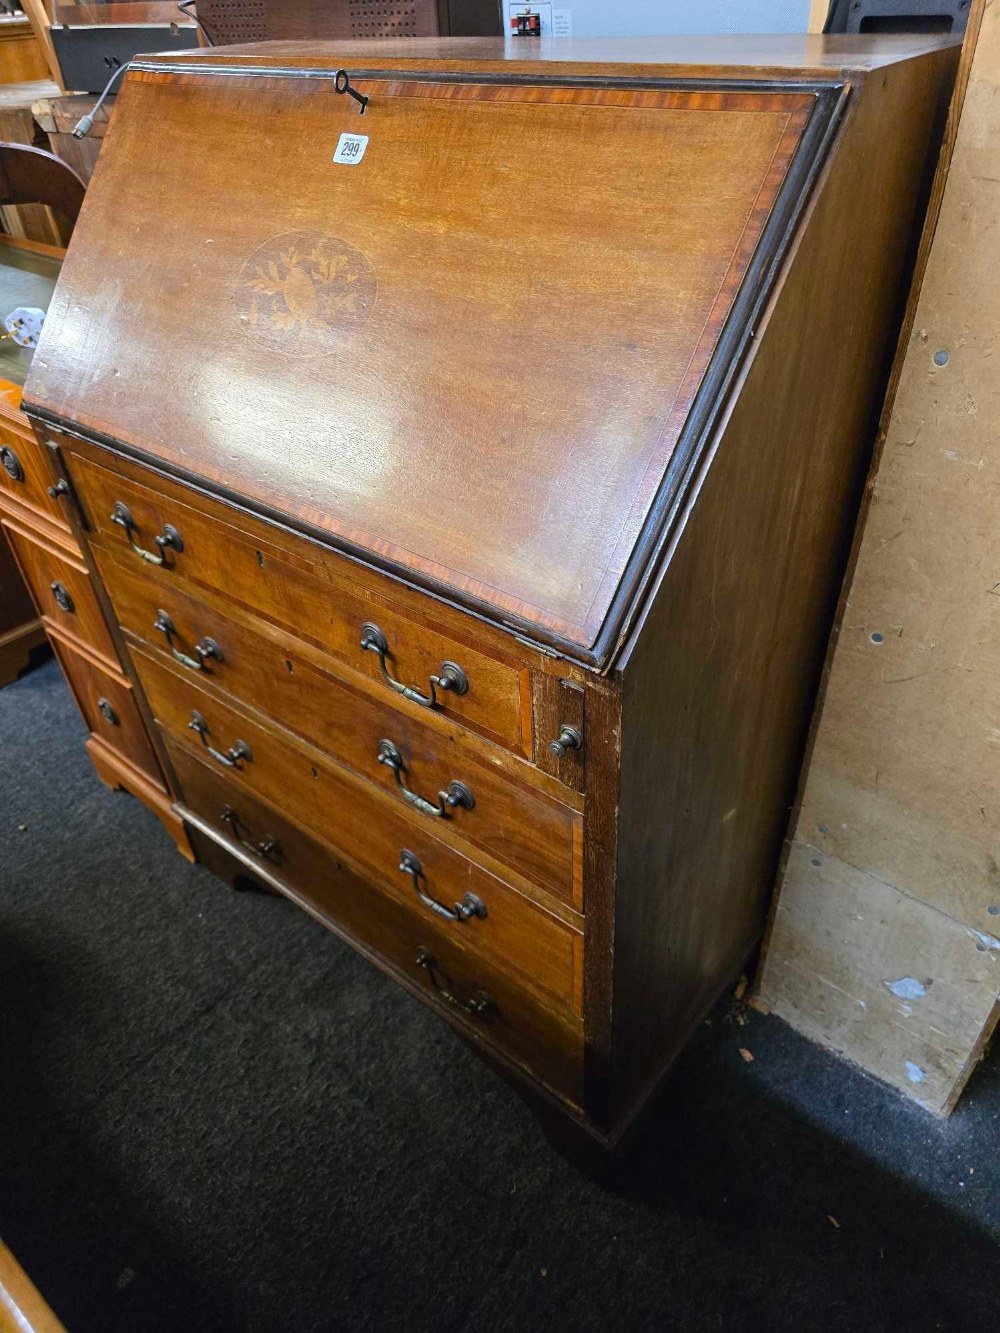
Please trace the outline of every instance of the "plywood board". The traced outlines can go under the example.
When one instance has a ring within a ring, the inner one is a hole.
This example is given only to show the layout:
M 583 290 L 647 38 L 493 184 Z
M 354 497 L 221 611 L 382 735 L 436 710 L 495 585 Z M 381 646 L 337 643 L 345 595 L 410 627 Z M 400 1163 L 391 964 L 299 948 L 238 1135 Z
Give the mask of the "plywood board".
M 993 1019 L 1000 979 L 1000 939 L 960 924 L 870 874 L 798 841 L 791 852 L 773 926 L 768 963 L 768 990 L 773 1011 L 804 1033 L 846 1055 L 938 1114 L 949 1111 L 954 1088 L 963 1079 L 984 1027 Z
M 1000 319 L 1000 14 L 980 4 L 969 25 L 983 19 L 962 116 L 932 244 L 924 244 L 927 269 L 893 382 L 898 385 L 846 596 L 760 985 L 760 998 L 796 1025 L 937 1111 L 949 1111 L 997 1019 L 1000 935 L 1000 522 L 1000 389 L 992 356 Z M 935 1002 L 924 998 L 904 1020 L 882 990 L 894 974 L 934 980 Z M 909 1061 L 926 1073 L 914 1081 L 904 1073 Z

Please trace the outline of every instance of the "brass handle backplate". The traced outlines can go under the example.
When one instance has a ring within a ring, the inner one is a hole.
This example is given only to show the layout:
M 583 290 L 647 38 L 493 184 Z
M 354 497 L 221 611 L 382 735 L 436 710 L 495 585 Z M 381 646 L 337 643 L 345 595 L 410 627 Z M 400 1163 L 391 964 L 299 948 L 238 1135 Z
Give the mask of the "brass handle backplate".
M 448 1005 L 476 1018 L 487 1020 L 496 1014 L 496 1004 L 486 992 L 479 990 L 463 1000 L 452 991 L 434 956 L 426 948 L 420 947 L 417 952 L 415 961 L 418 966 L 426 971 L 436 992 Z
M 115 503 L 110 518 L 112 522 L 122 527 L 132 551 L 145 562 L 160 566 L 167 565 L 165 552 L 169 547 L 179 553 L 184 551 L 184 543 L 178 530 L 171 524 L 165 524 L 163 532 L 153 538 L 159 551 L 153 553 L 139 545 L 134 536 L 137 526 L 131 512 L 125 504 L 119 501 Z
M 207 752 L 222 766 L 239 769 L 243 762 L 252 762 L 253 758 L 250 748 L 243 740 L 237 739 L 227 752 L 223 752 L 213 747 L 209 739 L 209 728 L 202 714 L 197 710 L 193 710 L 191 718 L 187 726 L 198 734 Z
M 175 646 L 173 640 L 176 630 L 172 619 L 166 611 L 159 609 L 153 627 L 164 635 L 171 653 L 175 660 L 190 670 L 206 671 L 206 660 L 211 659 L 221 663 L 223 659 L 223 653 L 218 643 L 210 637 L 203 637 L 194 649 L 194 657 L 184 653 Z
M 444 661 L 436 675 L 431 675 L 429 679 L 430 689 L 426 694 L 394 678 L 387 668 L 386 658 L 391 656 L 388 640 L 384 632 L 375 623 L 367 622 L 362 625 L 360 645 L 363 650 L 374 652 L 378 655 L 383 679 L 393 690 L 412 702 L 428 708 L 438 705 L 437 691 L 449 691 L 458 695 L 467 694 L 469 687 L 468 679 L 462 668 L 452 661 Z
M 412 791 L 406 784 L 404 775 L 406 770 L 401 753 L 391 740 L 384 739 L 379 742 L 377 762 L 387 767 L 393 772 L 398 789 L 405 800 L 420 812 L 433 817 L 446 817 L 450 810 L 459 807 L 469 810 L 475 807 L 475 799 L 470 789 L 463 783 L 457 780 L 450 782 L 444 790 L 439 791 L 437 803 L 433 802 Z
M 416 893 L 421 902 L 436 914 L 452 922 L 464 923 L 475 917 L 485 919 L 488 914 L 486 905 L 473 893 L 467 892 L 460 902 L 455 903 L 454 908 L 450 908 L 423 892 L 420 886 L 420 881 L 423 876 L 423 869 L 420 861 L 412 851 L 405 849 L 401 851 L 399 868 L 401 872 L 410 876 Z

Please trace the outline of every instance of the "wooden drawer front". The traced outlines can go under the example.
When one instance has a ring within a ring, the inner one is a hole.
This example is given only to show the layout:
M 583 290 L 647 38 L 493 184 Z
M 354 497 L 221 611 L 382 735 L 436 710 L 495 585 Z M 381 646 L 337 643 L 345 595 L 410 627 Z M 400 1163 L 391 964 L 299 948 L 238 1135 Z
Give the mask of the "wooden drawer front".
M 138 650 L 133 657 L 156 718 L 170 736 L 201 757 L 209 752 L 190 724 L 196 711 L 201 714 L 208 728 L 207 741 L 226 759 L 239 750 L 241 741 L 253 757 L 219 765 L 232 782 L 253 791 L 329 842 L 392 896 L 409 907 L 417 904 L 435 925 L 441 923 L 460 947 L 487 956 L 519 971 L 525 980 L 580 1011 L 582 1004 L 582 935 L 573 927 L 442 842 L 400 810 L 395 801 L 330 762 L 303 752 L 288 734 L 276 735 Z M 417 890 L 450 910 L 458 903 L 470 914 L 466 920 L 446 921 L 418 897 Z M 421 867 L 412 875 L 401 870 L 406 851 Z
M 182 654 L 199 683 L 204 677 L 324 749 L 364 777 L 377 782 L 410 809 L 414 806 L 399 789 L 392 766 L 378 760 L 383 740 L 395 746 L 406 768 L 400 780 L 447 815 L 420 814 L 435 829 L 464 839 L 571 904 L 581 905 L 578 827 L 582 816 L 551 798 L 533 790 L 472 756 L 484 743 L 445 736 L 310 663 L 284 636 L 275 641 L 182 592 L 170 579 L 126 567 L 117 556 L 98 552 L 99 566 L 122 627 L 161 652 Z M 475 801 L 471 809 L 440 802 L 439 793 L 456 781 L 465 785 Z M 196 648 L 210 638 L 222 656 L 198 656 Z M 170 640 L 154 627 L 157 622 L 173 627 Z
M 48 487 L 53 484 L 54 478 L 42 446 L 32 437 L 23 436 L 0 423 L 0 493 L 6 493 L 16 500 L 40 511 L 62 528 L 69 528 L 60 502 L 48 494 Z
M 147 732 L 135 702 L 130 684 L 121 676 L 103 667 L 96 658 L 77 649 L 53 630 L 50 639 L 89 729 L 112 749 L 162 787 L 163 778 Z
M 582 1090 L 583 1038 L 581 1021 L 544 1005 L 502 971 L 456 947 L 444 929 L 438 929 L 433 917 L 424 917 L 404 903 L 399 903 L 362 881 L 337 861 L 337 854 L 311 838 L 280 813 L 168 738 L 166 743 L 183 795 L 183 807 L 199 818 L 218 841 L 279 882 L 282 887 L 365 952 L 369 952 L 416 985 L 474 1036 L 498 1048 L 555 1090 L 579 1104 Z M 493 1000 L 492 1011 L 483 1015 L 468 1014 L 458 1006 L 484 992 Z M 434 976 L 415 961 L 426 952 L 439 964 Z M 434 979 L 453 995 L 454 1004 L 436 994 Z M 226 810 L 233 812 L 229 821 L 221 817 Z
M 361 648 L 362 627 L 371 622 L 381 631 L 388 646 L 387 671 L 395 678 L 425 695 L 430 691 L 430 678 L 448 676 L 447 663 L 458 664 L 469 686 L 464 694 L 437 688 L 435 709 L 514 749 L 530 753 L 530 672 L 514 663 L 502 662 L 398 613 L 381 595 L 367 587 L 365 570 L 344 561 L 344 582 L 333 582 L 311 556 L 313 549 L 306 541 L 290 538 L 302 555 L 261 545 L 222 517 L 225 507 L 204 499 L 209 514 L 75 456 L 72 472 L 92 529 L 111 552 L 130 554 L 127 531 L 110 517 L 122 503 L 135 524 L 130 533 L 135 544 L 158 556 L 157 536 L 178 532 L 184 549 L 165 548 L 164 566 L 178 578 L 209 587 L 330 651 L 339 662 L 381 684 L 388 700 L 396 704 L 402 696 L 385 681 L 378 654 Z M 132 552 L 138 569 L 149 564 Z
M 39 609 L 49 621 L 76 639 L 81 640 L 114 666 L 118 664 L 116 651 L 86 568 L 81 564 L 32 537 L 16 524 L 6 521 L 4 527 L 16 552 L 21 570 Z

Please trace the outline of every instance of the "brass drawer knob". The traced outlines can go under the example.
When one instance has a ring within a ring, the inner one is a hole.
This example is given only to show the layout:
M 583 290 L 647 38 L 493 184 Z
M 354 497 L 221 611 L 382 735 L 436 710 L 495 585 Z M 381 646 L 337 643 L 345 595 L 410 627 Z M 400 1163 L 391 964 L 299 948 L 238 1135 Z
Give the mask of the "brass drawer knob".
M 570 751 L 582 749 L 582 736 L 576 728 L 564 725 L 561 729 L 557 740 L 550 742 L 550 750 L 558 758 L 564 758 Z
M 487 1020 L 496 1014 L 496 1004 L 490 996 L 483 991 L 476 991 L 464 1001 L 451 990 L 449 982 L 440 969 L 435 957 L 424 947 L 417 950 L 416 965 L 426 971 L 436 992 L 448 1005 L 478 1019 Z
M 98 709 L 105 721 L 110 725 L 116 727 L 120 725 L 120 720 L 114 708 L 108 698 L 100 697 L 97 702 Z
M 417 895 L 421 902 L 436 914 L 450 921 L 464 923 L 474 917 L 485 919 L 488 914 L 486 906 L 474 893 L 467 892 L 460 902 L 449 908 L 424 892 L 419 885 L 423 874 L 422 864 L 412 851 L 405 849 L 401 851 L 399 868 L 401 872 L 410 876 Z
M 412 702 L 430 708 L 437 704 L 437 690 L 448 691 L 458 695 L 467 694 L 469 687 L 468 678 L 461 667 L 450 661 L 443 662 L 437 675 L 429 676 L 430 690 L 428 695 L 393 678 L 386 664 L 386 658 L 391 656 L 388 640 L 384 632 L 375 623 L 367 622 L 362 625 L 360 645 L 363 650 L 378 654 L 383 679 L 393 690 Z
M 50 589 L 57 606 L 62 611 L 68 614 L 75 614 L 75 606 L 72 598 L 68 590 L 62 582 L 58 581 L 54 581 L 50 583 Z
M 153 538 L 159 552 L 151 552 L 138 544 L 134 535 L 137 530 L 137 526 L 131 512 L 125 504 L 119 501 L 115 503 L 110 517 L 110 521 L 121 527 L 125 533 L 130 547 L 144 562 L 160 566 L 166 565 L 166 551 L 169 547 L 179 553 L 184 551 L 184 543 L 178 530 L 171 524 L 165 524 L 163 532 Z
M 387 767 L 393 772 L 397 786 L 404 799 L 416 809 L 425 814 L 434 817 L 446 817 L 449 810 L 460 807 L 469 810 L 474 808 L 475 800 L 471 790 L 462 782 L 455 780 L 439 793 L 436 804 L 414 792 L 406 785 L 404 777 L 406 770 L 402 755 L 392 741 L 383 738 L 378 745 L 377 762 Z

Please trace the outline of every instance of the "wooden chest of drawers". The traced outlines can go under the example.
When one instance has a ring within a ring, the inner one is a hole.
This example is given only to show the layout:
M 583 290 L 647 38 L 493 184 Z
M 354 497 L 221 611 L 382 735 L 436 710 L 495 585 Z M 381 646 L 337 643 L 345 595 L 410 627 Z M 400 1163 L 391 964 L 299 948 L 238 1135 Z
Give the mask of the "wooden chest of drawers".
M 956 53 L 948 43 L 786 43 L 748 67 L 737 44 L 676 46 L 435 44 L 275 45 L 139 63 L 124 86 L 26 391 L 38 438 L 58 461 L 148 711 L 165 745 L 178 809 L 213 867 L 256 876 L 302 905 L 434 1007 L 537 1102 L 603 1145 L 614 1144 L 759 938 L 872 439 L 871 429 Z M 229 127 L 217 144 L 197 134 L 209 114 Z M 152 122 L 172 151 L 151 156 L 145 139 Z
M 192 855 L 184 825 L 176 812 L 156 748 L 133 694 L 116 637 L 90 573 L 78 537 L 71 528 L 66 496 L 45 445 L 34 437 L 30 423 L 21 409 L 21 384 L 30 363 L 31 351 L 6 341 L 0 353 L 0 586 L 17 577 L 18 604 L 29 597 L 34 612 L 16 639 L 11 676 L 26 665 L 25 648 L 48 639 L 62 667 L 90 733 L 86 746 L 100 777 L 108 785 L 136 796 L 158 816 L 186 857 Z M 48 301 L 63 253 L 52 247 L 0 236 L 0 298 L 13 305 Z M 0 625 L 0 683 L 6 683 L 3 670 L 5 637 Z M 0 587 L 0 602 L 10 593 Z M 58 776 L 53 774 L 54 792 L 58 791 Z
M 30 664 L 33 653 L 46 642 L 44 629 L 18 570 L 10 545 L 0 527 L 0 688 L 14 681 Z

